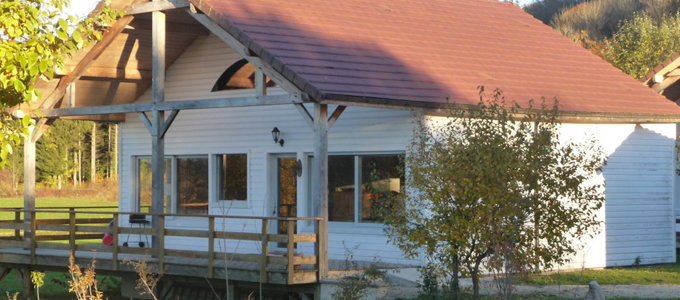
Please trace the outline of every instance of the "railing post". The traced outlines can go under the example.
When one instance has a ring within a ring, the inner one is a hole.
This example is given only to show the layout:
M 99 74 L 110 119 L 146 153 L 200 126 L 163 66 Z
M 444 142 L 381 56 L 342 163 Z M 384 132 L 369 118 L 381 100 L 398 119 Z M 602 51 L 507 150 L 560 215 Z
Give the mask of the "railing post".
M 164 264 L 164 257 L 165 251 L 164 247 L 165 227 L 165 215 L 159 215 L 158 218 L 158 260 L 159 272 L 163 272 Z
M 118 270 L 118 258 L 119 246 L 118 248 L 119 240 L 119 214 L 114 212 L 113 217 L 113 229 L 112 233 L 113 241 L 112 258 L 113 270 L 116 271 Z
M 30 242 L 30 256 L 31 263 L 32 265 L 36 264 L 36 249 L 37 243 L 36 245 L 37 233 L 37 222 L 36 213 L 34 210 L 30 212 L 30 224 L 31 230 L 30 228 L 31 233 L 29 242 Z M 30 276 L 30 274 L 26 274 L 26 276 Z
M 17 224 L 22 223 L 21 216 L 21 209 L 19 208 L 15 208 L 15 224 Z M 15 238 L 18 240 L 22 240 L 21 231 L 20 229 L 15 229 Z
M 325 223 L 320 220 L 316 220 L 319 230 L 316 234 L 316 239 L 315 248 L 317 254 L 318 252 L 317 259 L 317 280 L 319 281 L 325 277 L 320 270 L 327 270 L 327 266 L 328 262 L 327 257 L 327 252 L 321 251 L 321 239 L 323 238 L 327 239 L 327 236 L 323 237 L 321 233 L 326 231 L 322 230 Z
M 287 235 L 288 239 L 287 246 L 287 256 L 288 260 L 287 265 L 287 284 L 293 284 L 294 266 L 294 243 L 295 221 L 291 220 L 287 220 Z
M 215 218 L 212 216 L 209 217 L 208 240 L 208 261 L 208 278 L 213 278 L 214 276 L 214 257 L 215 259 L 214 250 L 215 246 L 214 242 L 215 234 Z
M 71 207 L 70 209 L 69 207 L 69 242 L 71 254 L 75 257 L 76 245 L 75 239 L 76 229 L 76 219 L 75 208 Z
M 260 281 L 263 283 L 268 283 L 268 273 L 267 275 L 268 267 L 268 243 L 269 219 L 262 219 L 262 249 L 260 265 Z

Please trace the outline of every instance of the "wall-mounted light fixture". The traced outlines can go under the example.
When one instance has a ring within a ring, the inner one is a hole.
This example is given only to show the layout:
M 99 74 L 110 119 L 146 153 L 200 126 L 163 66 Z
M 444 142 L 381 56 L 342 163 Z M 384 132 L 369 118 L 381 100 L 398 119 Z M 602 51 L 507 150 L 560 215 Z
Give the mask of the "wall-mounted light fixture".
M 271 133 L 272 133 L 272 137 L 275 143 L 278 143 L 282 148 L 284 145 L 284 140 L 282 139 L 280 139 L 280 130 L 276 127 L 274 127 Z
M 294 168 L 293 172 L 295 176 L 300 177 L 302 176 L 302 167 L 303 169 L 302 163 L 300 159 L 298 159 Z

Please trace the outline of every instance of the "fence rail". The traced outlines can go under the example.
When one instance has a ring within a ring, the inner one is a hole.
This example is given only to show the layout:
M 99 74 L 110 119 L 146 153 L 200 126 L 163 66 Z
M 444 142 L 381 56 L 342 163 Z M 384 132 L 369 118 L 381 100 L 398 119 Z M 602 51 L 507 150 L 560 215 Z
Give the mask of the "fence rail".
M 267 283 L 269 265 L 284 265 L 287 284 L 309 283 L 309 276 L 302 276 L 305 280 L 296 280 L 296 270 L 298 266 L 313 265 L 313 270 L 297 271 L 311 275 L 317 280 L 319 265 L 328 262 L 326 257 L 296 255 L 294 246 L 298 243 L 313 243 L 317 254 L 319 252 L 318 234 L 296 234 L 294 230 L 297 221 L 311 221 L 321 225 L 320 218 L 293 218 L 205 215 L 162 214 L 131 212 L 79 210 L 84 207 L 52 207 L 33 210 L 25 210 L 21 208 L 0 208 L 0 212 L 5 211 L 14 212 L 14 218 L 0 220 L 0 229 L 14 231 L 13 235 L 0 236 L 0 247 L 8 247 L 30 249 L 30 264 L 36 264 L 36 249 L 47 249 L 68 250 L 75 255 L 75 251 L 93 251 L 111 253 L 112 270 L 120 270 L 118 254 L 149 254 L 158 259 L 159 269 L 163 269 L 166 258 L 171 257 L 207 259 L 207 273 L 209 278 L 215 277 L 215 262 L 226 255 L 230 256 L 230 261 L 259 263 L 260 282 Z M 215 246 L 216 240 L 241 240 L 261 242 L 260 253 L 228 253 L 216 251 Z M 166 249 L 166 241 L 167 237 L 207 238 L 207 250 L 203 251 Z M 234 219 L 259 221 L 261 225 L 261 232 L 239 232 L 216 230 L 215 223 L 220 219 L 224 221 Z M 209 222 L 206 230 L 166 228 L 166 221 L 168 217 L 172 218 L 181 217 L 204 218 Z M 155 218 L 158 224 L 157 228 L 140 228 L 121 226 L 121 217 L 134 215 Z M 152 236 L 153 244 L 150 248 L 136 248 L 121 246 L 121 235 Z M 287 230 L 284 234 L 269 233 L 271 222 L 285 222 Z M 285 254 L 269 252 L 269 244 L 273 242 L 286 244 Z M 107 246 L 98 241 L 92 242 L 93 239 L 101 239 L 106 234 L 111 234 L 114 245 Z M 114 207 L 99 207 L 109 209 Z M 68 214 L 66 219 L 63 214 Z

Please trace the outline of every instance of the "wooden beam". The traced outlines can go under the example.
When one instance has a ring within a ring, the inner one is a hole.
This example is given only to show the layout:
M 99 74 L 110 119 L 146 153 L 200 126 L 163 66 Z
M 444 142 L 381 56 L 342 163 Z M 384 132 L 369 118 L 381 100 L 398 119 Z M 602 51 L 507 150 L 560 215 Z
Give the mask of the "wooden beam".
M 322 218 L 315 227 L 315 233 L 318 234 L 318 248 L 315 255 L 320 258 L 318 269 L 320 279 L 326 278 L 328 274 L 328 208 L 328 139 L 327 135 L 328 127 L 328 105 L 315 103 L 314 106 L 314 153 L 312 175 L 313 180 L 312 185 L 312 205 L 315 215 Z
M 154 130 L 150 120 L 146 114 L 147 113 L 141 112 L 138 113 L 142 121 L 148 130 L 150 134 L 153 134 Z
M 76 84 L 74 81 L 73 83 L 69 85 L 67 89 L 64 97 L 65 105 L 68 108 L 75 107 L 76 89 Z
M 35 125 L 36 128 L 31 135 L 31 138 L 34 143 L 38 141 L 41 136 L 49 129 L 55 120 L 53 119 L 41 118 L 38 122 L 36 126 Z
M 302 103 L 295 103 L 295 106 L 305 122 L 312 128 L 314 128 L 314 119 L 306 108 Z
M 36 127 L 31 126 L 28 128 L 29 134 L 24 139 L 24 210 L 28 211 L 35 210 L 36 174 L 36 143 L 32 138 L 32 134 Z M 24 230 L 24 238 L 27 239 L 33 240 L 35 232 L 28 230 Z M 28 226 L 31 222 L 31 215 L 25 212 L 24 217 L 24 223 Z
M 188 34 L 196 36 L 206 36 L 210 35 L 210 31 L 202 25 L 198 24 L 183 23 L 175 22 L 166 22 L 166 34 Z M 136 19 L 131 22 L 125 29 L 122 33 L 129 33 L 143 31 L 148 32 L 152 31 L 151 23 L 147 20 L 141 19 Z
M 672 77 L 665 78 L 661 83 L 657 83 L 652 86 L 652 88 L 655 92 L 660 93 L 667 88 L 674 84 L 679 80 L 680 80 L 680 76 L 676 76 Z
M 160 12 L 170 10 L 186 8 L 190 6 L 189 2 L 186 0 L 169 0 L 165 1 L 155 1 L 142 3 L 131 5 L 124 10 L 125 15 L 133 15 L 154 12 Z
M 300 94 L 302 91 L 267 63 L 258 57 L 250 56 L 249 49 L 208 16 L 204 14 L 193 13 L 187 9 L 187 12 L 212 33 L 224 42 L 239 54 L 239 55 L 247 60 L 257 68 L 261 68 L 264 74 L 273 80 L 282 88 L 291 94 Z
M 328 128 L 330 129 L 344 111 L 346 108 L 346 106 L 338 106 L 331 115 L 328 120 Z
M 299 95 L 278 95 L 274 96 L 264 96 L 259 99 L 255 97 L 218 98 L 212 99 L 176 101 L 171 101 L 159 103 L 139 103 L 99 106 L 67 108 L 47 109 L 42 110 L 42 115 L 46 118 L 51 118 L 71 116 L 77 116 L 110 114 L 129 113 L 151 111 L 155 109 L 162 111 L 197 109 L 255 106 L 264 105 L 277 105 L 297 103 L 301 100 Z M 37 112 L 32 114 L 40 116 Z
M 179 112 L 179 110 L 173 110 L 166 120 L 165 121 L 165 122 L 159 133 L 161 136 L 163 138 L 174 121 L 176 117 Z
M 671 77 L 680 76 L 680 69 L 676 69 L 672 71 L 665 75 L 668 77 Z
M 95 79 L 99 78 L 106 79 L 112 79 L 136 81 L 141 80 L 150 79 L 152 76 L 152 71 L 148 70 L 144 70 L 121 68 L 90 67 L 82 73 L 81 77 L 85 79 Z M 59 69 L 55 71 L 55 77 L 64 77 L 71 73 L 75 68 L 75 66 L 69 65 L 64 67 L 64 69 Z
M 120 18 L 113 23 L 103 35 L 101 40 L 96 43 L 85 56 L 69 74 L 61 78 L 57 86 L 47 98 L 40 104 L 39 108 L 51 108 L 58 100 L 62 98 L 68 86 L 73 82 L 79 79 L 85 71 L 106 49 L 132 20 L 134 17 L 131 15 L 127 15 Z M 140 2 L 145 0 L 134 0 L 133 5 Z
M 255 75 L 255 85 L 256 97 L 259 98 L 266 95 L 266 77 L 262 71 L 261 68 L 256 68 Z
M 152 139 L 152 205 L 151 212 L 159 214 L 164 213 L 164 179 L 165 175 L 164 150 L 164 139 L 161 130 L 164 125 L 164 110 L 152 109 L 152 127 L 153 131 L 151 135 Z M 165 98 L 165 31 L 165 13 L 155 10 L 152 14 L 153 33 L 152 46 L 152 64 L 153 68 L 152 89 L 152 100 L 153 104 L 163 103 Z M 160 241 L 157 234 L 152 237 L 152 248 L 158 249 Z M 159 217 L 155 214 L 152 218 L 152 228 L 159 228 Z

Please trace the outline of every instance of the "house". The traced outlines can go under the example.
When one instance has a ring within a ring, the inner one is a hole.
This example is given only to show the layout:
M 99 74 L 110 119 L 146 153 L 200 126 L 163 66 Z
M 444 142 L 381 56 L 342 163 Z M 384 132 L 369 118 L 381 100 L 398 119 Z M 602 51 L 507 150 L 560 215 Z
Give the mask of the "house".
M 643 77 L 638 80 L 665 97 L 669 100 L 674 102 L 677 104 L 680 97 L 680 83 L 677 81 L 680 80 L 680 52 L 678 52 L 670 56 L 670 57 L 650 71 Z M 674 217 L 676 220 L 680 219 L 680 198 L 676 195 L 680 195 L 679 185 L 675 185 L 675 191 L 676 197 L 674 199 Z M 676 181 L 678 180 L 677 176 L 680 176 L 676 169 Z M 675 227 L 675 231 L 677 232 L 679 228 Z
M 40 108 L 44 116 L 27 142 L 26 211 L 34 210 L 34 144 L 53 118 L 81 118 L 120 122 L 120 213 L 114 215 L 114 229 L 96 229 L 116 235 L 114 247 L 97 247 L 113 254 L 99 262 L 103 269 L 118 270 L 118 253 L 144 253 L 144 248 L 120 247 L 126 237 L 131 247 L 149 236 L 159 264 L 172 265 L 172 258 L 195 252 L 193 258 L 205 258 L 208 270 L 195 276 L 244 282 L 257 281 L 273 284 L 317 284 L 333 274 L 350 249 L 358 262 L 378 261 L 393 266 L 418 266 L 422 261 L 409 261 L 385 238 L 379 218 L 371 213 L 371 196 L 366 187 L 378 185 L 397 191 L 405 183 L 396 170 L 413 132 L 413 111 L 441 118 L 448 101 L 466 105 L 478 102 L 478 86 L 503 89 L 504 96 L 526 107 L 530 99 L 559 98 L 564 136 L 577 139 L 588 133 L 597 137 L 610 159 L 602 175 L 606 183 L 606 204 L 599 215 L 606 225 L 569 267 L 602 267 L 632 264 L 638 257 L 643 264 L 675 262 L 675 236 L 672 231 L 675 190 L 675 123 L 680 121 L 680 108 L 565 38 L 510 3 L 486 0 L 370 1 L 179 0 L 146 2 L 117 0 L 113 6 L 126 9 L 127 15 L 110 26 L 102 41 L 77 54 L 53 81 L 38 83 L 46 98 L 24 112 Z M 39 229 L 29 214 L 23 228 L 29 235 L 18 244 L 31 248 L 30 259 L 23 257 L 22 266 L 56 265 L 37 251 L 29 233 Z M 152 207 L 145 229 L 130 229 L 130 214 L 137 214 L 147 205 Z M 169 270 L 177 276 L 192 273 L 175 261 Z M 231 259 L 218 267 L 216 253 L 223 253 Z M 369 175 L 375 169 L 386 175 L 376 180 Z M 298 265 L 313 264 L 313 269 L 293 270 Z M 69 249 L 86 249 L 72 241 Z M 243 259 L 243 264 L 230 266 L 231 260 Z M 0 255 L 0 263 L 7 263 L 9 256 Z M 288 252 L 284 258 L 271 253 Z M 269 264 L 283 264 L 282 271 Z

